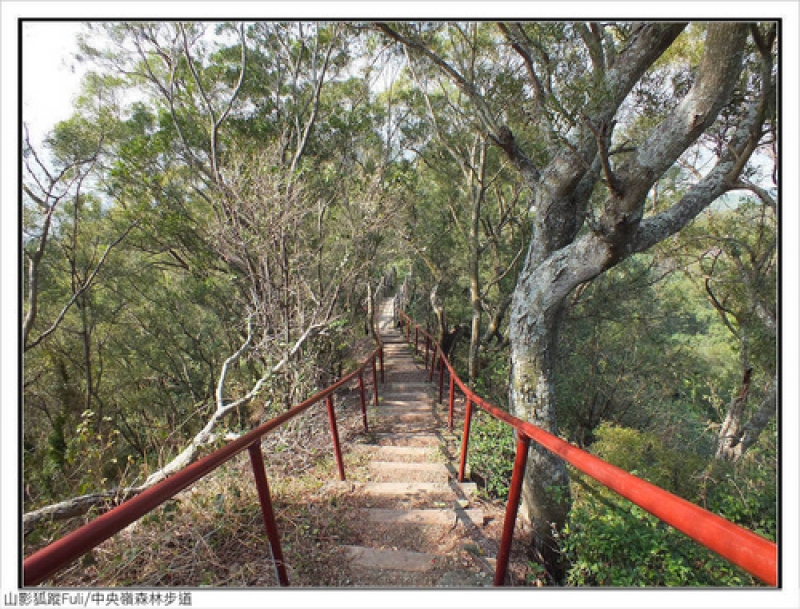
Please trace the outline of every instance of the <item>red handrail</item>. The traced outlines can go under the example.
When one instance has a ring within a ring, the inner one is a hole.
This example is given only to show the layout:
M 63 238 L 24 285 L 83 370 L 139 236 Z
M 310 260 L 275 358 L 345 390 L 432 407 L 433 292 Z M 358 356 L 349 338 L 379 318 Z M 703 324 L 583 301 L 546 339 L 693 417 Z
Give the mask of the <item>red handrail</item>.
M 777 586 L 778 577 L 776 544 L 725 519 L 616 467 L 589 453 L 576 447 L 532 424 L 522 420 L 491 404 L 473 392 L 459 377 L 435 340 L 403 311 L 400 311 L 401 322 L 408 324 L 407 337 L 411 324 L 415 326 L 415 335 L 421 332 L 426 338 L 426 363 L 428 349 L 432 347 L 434 355 L 431 359 L 431 380 L 435 361 L 439 361 L 440 369 L 439 402 L 442 402 L 443 376 L 441 372 L 446 366 L 450 376 L 449 406 L 452 414 L 453 390 L 456 385 L 465 397 L 467 405 L 459 477 L 462 482 L 467 452 L 472 405 L 477 406 L 492 416 L 512 426 L 518 433 L 517 456 L 512 477 L 503 536 L 497 562 L 494 585 L 503 585 L 508 562 L 513 524 L 517 515 L 519 496 L 526 460 L 521 454 L 527 455 L 527 438 L 534 441 L 621 496 L 629 500 L 696 541 L 734 563 L 770 586 Z
M 332 399 L 334 393 L 357 377 L 360 390 L 362 414 L 366 428 L 366 410 L 363 375 L 367 366 L 371 365 L 376 403 L 378 398 L 376 367 L 376 358 L 380 361 L 381 373 L 383 377 L 382 346 L 378 337 L 378 346 L 357 369 L 317 394 L 226 445 L 107 512 L 67 535 L 32 554 L 23 562 L 24 586 L 36 585 L 45 579 L 165 502 L 181 491 L 245 450 L 249 450 L 259 497 L 280 584 L 286 586 L 288 582 L 267 484 L 260 444 L 262 437 L 324 399 L 327 406 L 339 476 L 344 480 L 344 472 Z

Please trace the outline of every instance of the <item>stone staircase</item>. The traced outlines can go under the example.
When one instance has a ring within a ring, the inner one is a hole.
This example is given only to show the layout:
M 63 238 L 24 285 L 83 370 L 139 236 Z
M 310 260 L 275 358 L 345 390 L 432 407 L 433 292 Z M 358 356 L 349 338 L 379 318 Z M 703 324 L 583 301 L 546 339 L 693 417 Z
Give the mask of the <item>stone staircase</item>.
M 458 483 L 457 478 L 458 437 L 446 432 L 446 405 L 437 404 L 434 397 L 436 385 L 428 382 L 424 363 L 405 342 L 404 337 L 391 323 L 391 300 L 381 304 L 378 327 L 384 343 L 385 383 L 381 386 L 379 406 L 370 408 L 369 431 L 363 438 L 364 442 L 353 445 L 350 450 L 363 465 L 360 481 L 336 483 L 330 486 L 347 492 L 357 506 L 358 532 L 356 542 L 341 545 L 342 560 L 348 564 L 347 585 L 362 587 L 424 587 L 447 586 L 461 587 L 488 586 L 492 584 L 494 560 L 482 558 L 488 545 L 483 532 L 487 518 L 475 500 L 475 483 Z

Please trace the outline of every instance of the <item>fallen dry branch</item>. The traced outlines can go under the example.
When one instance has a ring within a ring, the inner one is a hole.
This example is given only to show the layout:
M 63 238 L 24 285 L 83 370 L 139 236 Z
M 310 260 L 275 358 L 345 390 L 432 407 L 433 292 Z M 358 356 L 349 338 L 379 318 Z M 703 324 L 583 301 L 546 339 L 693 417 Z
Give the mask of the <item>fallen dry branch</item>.
M 34 510 L 23 515 L 23 530 L 26 534 L 42 523 L 69 519 L 84 515 L 93 508 L 105 508 L 141 493 L 197 460 L 201 448 L 216 439 L 214 430 L 226 416 L 254 398 L 271 376 L 280 371 L 294 357 L 307 341 L 321 332 L 327 327 L 329 323 L 312 323 L 297 340 L 282 360 L 266 371 L 247 394 L 236 400 L 226 402 L 223 398 L 223 388 L 229 369 L 249 348 L 253 340 L 252 316 L 248 321 L 248 334 L 242 346 L 223 363 L 216 391 L 216 410 L 201 431 L 197 433 L 191 442 L 181 453 L 160 469 L 149 476 L 142 485 L 120 489 L 115 489 L 74 497 L 55 504 Z

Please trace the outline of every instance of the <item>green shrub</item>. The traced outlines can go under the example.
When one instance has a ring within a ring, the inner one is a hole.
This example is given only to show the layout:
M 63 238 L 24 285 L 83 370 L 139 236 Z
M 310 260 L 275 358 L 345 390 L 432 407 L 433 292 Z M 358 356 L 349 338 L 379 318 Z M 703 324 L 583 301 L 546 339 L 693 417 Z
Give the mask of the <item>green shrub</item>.
M 630 587 L 653 586 L 702 586 L 706 587 L 755 585 L 753 578 L 727 561 L 641 509 L 620 498 L 612 497 L 610 491 L 596 489 L 591 496 L 585 496 L 573 506 L 561 545 L 562 550 L 571 563 L 566 582 L 573 586 L 607 586 Z
M 751 586 L 759 584 L 753 577 L 668 525 L 599 484 L 576 473 L 572 483 L 573 504 L 560 547 L 571 564 L 566 583 L 576 586 Z M 754 468 L 757 459 L 752 458 L 737 466 L 716 464 L 712 467 L 697 454 L 666 448 L 655 434 L 604 424 L 597 429 L 598 440 L 593 446 L 593 452 L 602 458 L 669 491 L 706 506 L 710 510 L 749 529 L 775 539 L 775 499 L 774 476 Z
M 704 506 L 708 509 L 745 528 L 774 541 L 777 535 L 777 507 L 778 503 L 776 461 L 775 448 L 765 432 L 759 445 L 752 447 L 737 464 L 715 462 L 701 481 L 701 495 Z
M 485 492 L 491 497 L 503 499 L 507 498 L 513 467 L 515 455 L 515 443 L 512 428 L 507 424 L 497 420 L 483 412 L 475 410 L 473 414 L 470 437 L 469 450 L 469 462 L 473 477 L 482 481 Z
M 695 500 L 697 492 L 697 474 L 706 466 L 706 461 L 698 455 L 684 451 L 679 451 L 665 447 L 661 439 L 655 434 L 603 423 L 595 431 L 596 440 L 591 447 L 594 454 L 624 470 L 667 490 L 689 500 Z
M 474 384 L 474 391 L 491 402 L 500 405 L 507 403 L 508 397 L 508 382 L 510 371 L 510 360 L 505 351 L 489 351 L 481 359 L 481 367 L 480 374 Z M 468 343 L 468 339 L 463 342 Z

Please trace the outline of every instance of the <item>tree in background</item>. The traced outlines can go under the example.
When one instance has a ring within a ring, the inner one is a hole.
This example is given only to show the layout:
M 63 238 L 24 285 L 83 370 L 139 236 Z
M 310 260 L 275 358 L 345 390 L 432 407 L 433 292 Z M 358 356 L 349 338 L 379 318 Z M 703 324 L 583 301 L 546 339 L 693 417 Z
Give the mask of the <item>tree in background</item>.
M 421 276 L 431 276 L 430 307 L 434 312 L 440 342 L 452 347 L 457 337 L 465 333 L 469 341 L 466 358 L 466 372 L 471 385 L 479 380 L 481 362 L 490 343 L 502 346 L 504 342 L 501 330 L 509 306 L 525 243 L 527 222 L 520 181 L 498 148 L 491 146 L 487 133 L 475 131 L 472 118 L 463 112 L 461 92 L 434 68 L 406 52 L 403 56 L 407 66 L 391 86 L 404 110 L 399 132 L 404 136 L 400 144 L 411 153 L 419 175 L 417 200 L 408 208 L 406 240 L 416 258 L 422 260 Z M 482 36 L 475 24 L 467 24 L 471 38 Z
M 684 252 L 685 257 L 693 256 L 695 262 L 687 267 L 687 273 L 703 293 L 736 344 L 739 363 L 739 384 L 724 408 L 720 407 L 718 417 L 716 459 L 736 463 L 754 445 L 768 424 L 775 418 L 777 407 L 777 369 L 774 355 L 777 349 L 776 295 L 777 231 L 776 204 L 768 193 L 756 199 L 741 196 L 730 208 L 710 216 L 688 233 L 689 243 Z

